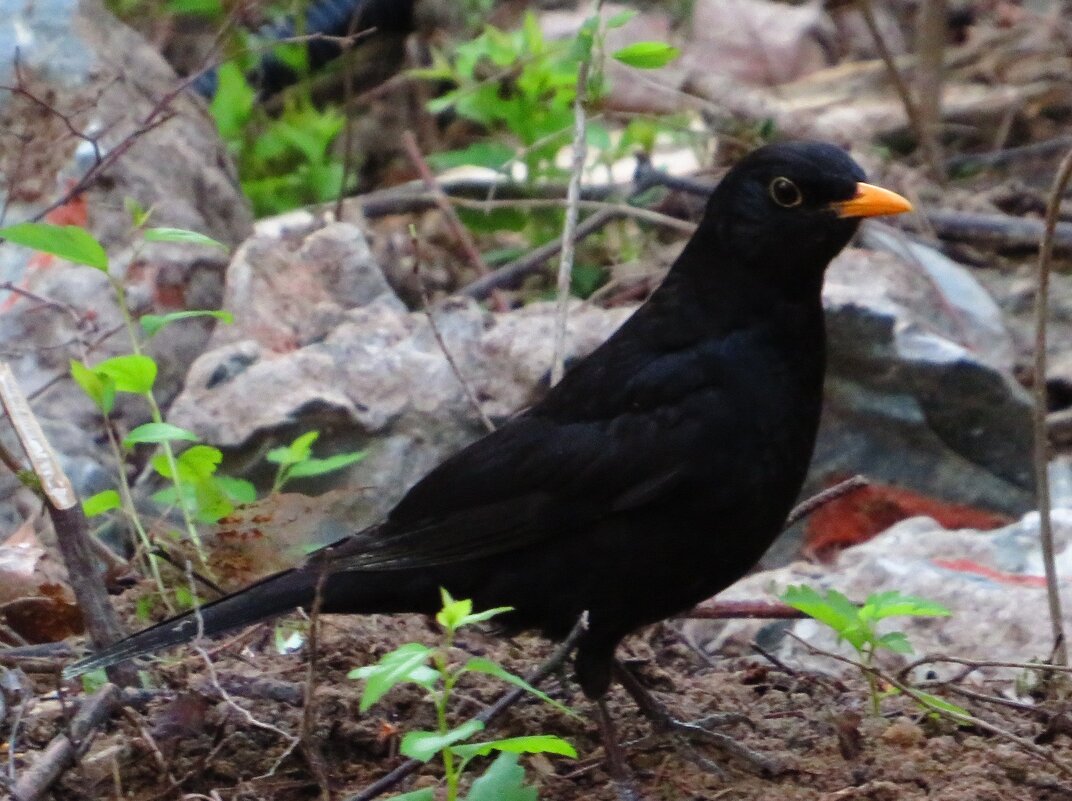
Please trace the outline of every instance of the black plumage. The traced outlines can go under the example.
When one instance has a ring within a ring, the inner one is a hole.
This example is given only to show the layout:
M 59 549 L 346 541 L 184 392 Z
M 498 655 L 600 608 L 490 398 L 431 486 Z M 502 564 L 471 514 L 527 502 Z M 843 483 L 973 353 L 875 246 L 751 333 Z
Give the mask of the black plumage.
M 742 160 L 714 190 L 698 229 L 658 289 L 608 341 L 574 367 L 542 402 L 442 463 L 415 486 L 382 522 L 312 555 L 304 566 L 276 575 L 200 609 L 205 633 L 211 635 L 312 603 L 319 576 L 326 572 L 321 607 L 327 613 L 432 612 L 438 608 L 440 586 L 482 608 L 513 606 L 506 622 L 560 639 L 586 610 L 590 625 L 577 644 L 576 671 L 585 693 L 598 699 L 608 688 L 615 645 L 632 630 L 684 610 L 716 593 L 746 573 L 777 536 L 805 477 L 819 422 L 824 368 L 824 323 L 820 296 L 824 269 L 853 236 L 860 217 L 904 211 L 910 207 L 901 197 L 863 183 L 864 173 L 842 149 L 816 142 L 766 146 Z M 190 614 L 154 626 L 72 666 L 72 675 L 190 640 L 197 632 Z

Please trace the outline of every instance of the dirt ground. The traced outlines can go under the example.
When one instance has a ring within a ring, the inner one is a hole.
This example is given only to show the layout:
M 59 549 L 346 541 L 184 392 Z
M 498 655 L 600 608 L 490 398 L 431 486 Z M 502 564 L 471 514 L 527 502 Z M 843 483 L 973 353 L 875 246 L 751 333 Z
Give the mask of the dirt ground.
M 749 719 L 721 729 L 739 743 L 781 763 L 779 775 L 762 777 L 706 744 L 689 753 L 657 735 L 620 688 L 613 691 L 610 705 L 627 747 L 627 759 L 646 801 L 705 799 L 724 801 L 883 801 L 929 799 L 948 801 L 1054 801 L 1072 798 L 1072 776 L 1006 739 L 927 718 L 906 699 L 885 699 L 880 719 L 868 715 L 864 682 L 806 673 L 773 664 L 759 655 L 731 657 L 709 665 L 667 623 L 627 640 L 621 654 L 659 699 L 683 720 L 732 711 Z M 436 642 L 436 634 L 426 619 L 415 616 L 325 617 L 317 668 L 313 732 L 321 759 L 312 759 L 300 748 L 276 764 L 289 745 L 279 733 L 257 725 L 220 698 L 201 657 L 187 649 L 155 664 L 147 674 L 160 693 L 145 705 L 116 715 L 90 746 L 80 766 L 67 771 L 55 787 L 55 799 L 268 799 L 286 801 L 323 797 L 316 776 L 326 777 L 334 799 L 347 799 L 401 763 L 396 746 L 405 730 L 434 727 L 432 707 L 415 688 L 397 687 L 366 714 L 359 714 L 360 684 L 345 676 L 352 667 L 370 663 L 405 641 Z M 602 749 L 590 705 L 569 678 L 567 670 L 545 682 L 545 690 L 581 713 L 573 719 L 534 699 L 524 699 L 489 729 L 494 737 L 553 732 L 571 741 L 579 758 L 523 757 L 527 776 L 545 801 L 617 800 L 602 763 Z M 278 655 L 271 646 L 273 628 L 264 624 L 230 640 L 208 644 L 219 683 L 257 720 L 292 734 L 300 731 L 308 665 L 304 654 Z M 458 650 L 490 658 L 518 673 L 525 673 L 552 653 L 550 644 L 529 635 L 506 641 L 484 631 L 463 635 Z M 59 730 L 60 705 L 42 701 L 29 710 L 15 745 L 14 762 L 21 771 Z M 1041 714 L 989 704 L 974 704 L 972 712 L 1029 741 L 1042 734 Z M 457 723 L 474 715 L 503 691 L 485 676 L 474 676 L 458 686 Z M 397 793 L 436 783 L 440 773 L 433 763 L 391 791 Z M 1048 745 L 1058 759 L 1072 765 L 1072 738 L 1059 733 Z M 705 757 L 723 767 L 721 776 L 699 766 Z

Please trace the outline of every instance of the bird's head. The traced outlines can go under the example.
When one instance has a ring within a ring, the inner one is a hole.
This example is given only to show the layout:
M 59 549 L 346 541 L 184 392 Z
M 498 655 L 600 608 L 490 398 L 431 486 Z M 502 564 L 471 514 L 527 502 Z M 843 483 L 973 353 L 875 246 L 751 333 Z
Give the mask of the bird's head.
M 827 263 L 849 242 L 863 217 L 902 213 L 911 210 L 911 204 L 898 194 L 866 183 L 863 169 L 841 148 L 826 143 L 798 142 L 765 146 L 748 155 L 728 173 L 713 192 L 702 227 L 714 226 L 710 233 L 717 236 L 719 249 L 741 268 L 773 277 L 788 270 L 797 276 L 782 275 L 782 280 L 803 279 L 810 284 L 820 280 Z

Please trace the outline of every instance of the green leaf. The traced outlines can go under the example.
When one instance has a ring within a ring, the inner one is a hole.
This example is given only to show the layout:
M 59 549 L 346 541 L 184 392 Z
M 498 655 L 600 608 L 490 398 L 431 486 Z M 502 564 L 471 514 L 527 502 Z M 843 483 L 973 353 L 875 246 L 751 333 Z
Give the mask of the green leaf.
M 95 494 L 84 500 L 82 503 L 83 512 L 87 518 L 99 515 L 111 510 L 121 507 L 121 499 L 117 491 L 109 489 Z
M 308 458 L 294 465 L 287 473 L 287 479 L 317 476 L 336 471 L 358 462 L 365 458 L 366 454 L 363 450 L 359 452 L 343 453 L 322 459 L 318 458 Z
M 116 390 L 137 394 L 146 394 L 152 390 L 157 373 L 157 363 L 150 357 L 138 354 L 129 354 L 109 358 L 95 365 L 92 369 L 98 374 L 108 376 L 114 380 Z
M 257 497 L 256 487 L 250 481 L 230 476 L 219 475 L 212 478 L 215 483 L 229 500 L 238 504 L 246 504 L 253 503 Z
M 432 786 L 390 797 L 387 801 L 434 801 L 435 797 L 435 790 Z
M 553 735 L 530 735 L 503 739 L 481 743 L 465 744 L 451 747 L 452 752 L 466 760 L 479 756 L 486 756 L 494 751 L 514 753 L 551 753 L 576 758 L 577 754 L 575 749 L 568 741 Z
M 124 207 L 131 219 L 132 225 L 136 228 L 140 228 L 146 224 L 152 213 L 151 209 L 147 210 L 134 198 L 128 196 L 124 198 Z
M 123 439 L 123 446 L 129 448 L 136 444 L 153 443 L 159 443 L 167 441 L 190 441 L 195 442 L 199 439 L 197 435 L 190 431 L 166 422 L 149 422 L 136 427 Z
M 219 0 L 169 0 L 164 6 L 168 13 L 177 15 L 198 16 L 213 18 L 221 17 L 225 13 Z
M 107 674 L 104 668 L 97 669 L 83 674 L 81 678 L 83 687 L 83 691 L 87 694 L 95 693 L 109 681 Z
M 483 775 L 474 781 L 465 801 L 537 801 L 538 795 L 535 787 L 525 787 L 524 782 L 524 770 L 518 763 L 518 754 L 503 752 L 496 758 Z
M 247 80 L 241 68 L 233 62 L 226 62 L 217 68 L 217 90 L 210 104 L 210 112 L 215 121 L 221 137 L 228 142 L 241 141 L 247 124 L 250 119 L 255 103 L 256 93 Z
M 180 480 L 185 481 L 201 481 L 213 475 L 222 461 L 222 452 L 217 448 L 205 445 L 195 445 L 184 451 L 175 458 L 176 465 Z M 151 461 L 153 467 L 163 478 L 174 479 L 166 454 L 157 454 Z
M 0 237 L 12 243 L 54 255 L 68 261 L 93 267 L 104 272 L 108 272 L 108 260 L 106 252 L 99 242 L 83 228 L 76 226 L 58 226 L 45 223 L 26 222 L 0 229 Z
M 70 360 L 70 369 L 72 377 L 90 399 L 104 415 L 110 414 L 114 407 L 116 387 L 113 379 L 107 376 L 101 375 L 86 366 L 82 362 L 75 360 Z
M 234 320 L 233 314 L 227 311 L 219 310 L 190 310 L 188 311 L 175 312 L 164 315 L 148 314 L 143 315 L 139 321 L 147 336 L 151 337 L 167 326 L 174 322 L 193 318 L 206 317 L 212 317 L 226 324 L 232 324 Z
M 202 245 L 228 251 L 228 246 L 206 235 L 185 229 L 166 227 L 147 228 L 143 233 L 145 242 L 166 242 Z
M 861 621 L 858 608 L 842 594 L 834 590 L 828 591 L 824 597 L 809 586 L 789 586 L 781 597 L 784 602 L 827 625 L 859 651 L 874 636 L 870 626 Z
M 973 717 L 969 710 L 953 703 L 941 697 L 914 689 L 914 693 L 917 697 L 918 702 L 923 706 L 934 711 L 948 713 L 956 717 L 960 717 L 965 718 L 963 722 L 967 722 Z
M 366 684 L 360 702 L 360 711 L 364 712 L 383 697 L 388 691 L 398 684 L 405 682 L 412 682 L 429 689 L 434 686 L 439 677 L 439 673 L 426 665 L 431 658 L 433 649 L 417 643 L 408 643 L 383 656 L 377 664 L 354 669 L 348 674 L 348 678 L 365 680 Z
M 903 632 L 893 632 L 882 636 L 877 641 L 878 645 L 896 653 L 905 654 L 912 654 L 913 650 L 906 636 Z
M 915 596 L 903 595 L 896 590 L 873 594 L 868 597 L 861 612 L 861 616 L 866 616 L 874 620 L 897 616 L 931 616 L 938 617 L 951 615 L 950 610 L 941 604 Z
M 271 449 L 266 456 L 267 461 L 285 466 L 297 464 L 311 457 L 311 446 L 319 438 L 319 431 L 314 430 L 301 435 L 287 446 Z
M 554 700 L 545 693 L 530 684 L 520 677 L 508 671 L 496 663 L 484 658 L 474 657 L 463 666 L 462 671 L 475 672 L 493 676 L 511 685 L 522 689 L 562 712 L 576 718 L 580 717 L 577 713 L 563 704 Z
M 514 149 L 500 142 L 490 141 L 477 141 L 463 149 L 449 151 L 428 155 L 427 160 L 432 167 L 437 170 L 444 170 L 469 165 L 489 168 L 495 170 L 499 170 L 516 155 Z
M 401 741 L 399 749 L 403 755 L 424 762 L 428 761 L 444 749 L 465 740 L 484 729 L 484 723 L 476 719 L 468 721 L 453 729 L 444 733 L 429 731 L 413 731 L 406 734 Z
M 627 46 L 615 52 L 612 57 L 620 62 L 638 69 L 656 69 L 664 66 L 678 57 L 679 49 L 662 42 L 653 42 L 638 42 Z
M 638 15 L 637 10 L 627 10 L 616 13 L 606 21 L 606 29 L 612 29 L 622 27 Z

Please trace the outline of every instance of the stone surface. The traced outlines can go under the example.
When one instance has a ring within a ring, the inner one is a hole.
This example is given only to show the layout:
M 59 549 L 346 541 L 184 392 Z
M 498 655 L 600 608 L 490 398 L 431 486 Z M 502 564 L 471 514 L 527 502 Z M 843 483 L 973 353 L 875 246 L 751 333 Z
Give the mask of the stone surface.
M 177 89 L 179 81 L 151 46 L 105 11 L 96 0 L 46 0 L 30 3 L 0 0 L 0 85 L 17 86 L 25 92 L 0 91 L 0 126 L 9 135 L 0 149 L 0 200 L 5 210 L 4 225 L 30 219 L 56 201 L 100 160 L 117 156 L 84 194 L 45 216 L 50 223 L 84 225 L 106 246 L 113 275 L 122 280 L 134 313 L 219 307 L 227 254 L 211 248 L 159 243 L 136 247 L 124 201 L 130 197 L 152 212 L 151 225 L 193 229 L 234 247 L 249 234 L 252 218 L 213 123 L 201 101 Z M 0 357 L 10 362 L 26 392 L 34 394 L 34 408 L 78 490 L 85 495 L 113 485 L 115 465 L 110 462 L 100 417 L 65 374 L 69 359 L 87 357 L 91 363 L 132 349 L 120 328 L 121 315 L 105 275 L 88 267 L 72 265 L 9 245 L 0 246 L 0 278 L 54 302 L 52 306 L 14 293 L 0 292 Z M 148 351 L 160 363 L 157 398 L 165 406 L 178 390 L 190 361 L 204 349 L 212 323 L 192 320 L 169 328 L 149 342 Z M 119 403 L 116 424 L 121 429 L 144 421 L 149 411 L 138 401 Z M 0 532 L 15 519 L 10 504 L 15 488 L 7 476 L 0 475 Z M 85 137 L 75 136 L 72 129 L 94 139 L 98 152 Z M 17 46 L 19 71 L 13 71 Z

